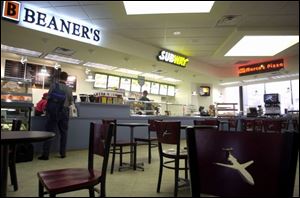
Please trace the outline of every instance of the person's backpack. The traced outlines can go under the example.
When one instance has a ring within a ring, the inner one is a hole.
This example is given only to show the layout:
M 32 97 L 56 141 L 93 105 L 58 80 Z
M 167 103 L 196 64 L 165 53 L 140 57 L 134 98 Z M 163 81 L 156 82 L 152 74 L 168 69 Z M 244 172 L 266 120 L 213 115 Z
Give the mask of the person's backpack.
M 53 90 L 49 93 L 48 98 L 47 104 L 46 111 L 52 115 L 56 115 L 60 112 L 62 111 L 66 97 L 66 93 L 62 90 L 59 88 L 59 84 L 57 83 L 55 83 L 55 86 Z

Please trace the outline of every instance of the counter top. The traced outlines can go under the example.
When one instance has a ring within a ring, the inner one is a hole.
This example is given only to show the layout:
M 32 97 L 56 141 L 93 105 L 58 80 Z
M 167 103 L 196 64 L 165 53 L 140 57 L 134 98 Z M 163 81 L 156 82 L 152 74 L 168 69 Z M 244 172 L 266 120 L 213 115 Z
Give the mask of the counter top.
M 105 106 L 115 106 L 113 107 L 118 106 L 123 107 L 127 107 L 130 105 L 126 104 L 105 104 L 101 103 L 89 102 L 76 102 L 75 105 L 90 105 Z

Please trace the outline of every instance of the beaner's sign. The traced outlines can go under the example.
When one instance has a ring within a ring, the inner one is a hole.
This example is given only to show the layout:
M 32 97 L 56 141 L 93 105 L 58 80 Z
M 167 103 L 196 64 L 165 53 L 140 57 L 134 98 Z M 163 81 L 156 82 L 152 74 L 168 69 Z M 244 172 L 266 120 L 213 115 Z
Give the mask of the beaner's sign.
M 189 59 L 185 57 L 178 55 L 176 55 L 172 53 L 165 50 L 162 50 L 157 57 L 159 61 L 161 61 L 171 63 L 182 67 L 186 67 L 187 62 L 188 64 Z
M 100 45 L 100 32 L 99 27 L 87 23 L 79 20 L 68 17 L 59 16 L 48 11 L 44 9 L 32 7 L 32 6 L 15 1 L 4 1 L 3 4 L 2 18 L 12 21 L 16 23 L 21 26 L 32 29 L 56 35 L 95 45 Z

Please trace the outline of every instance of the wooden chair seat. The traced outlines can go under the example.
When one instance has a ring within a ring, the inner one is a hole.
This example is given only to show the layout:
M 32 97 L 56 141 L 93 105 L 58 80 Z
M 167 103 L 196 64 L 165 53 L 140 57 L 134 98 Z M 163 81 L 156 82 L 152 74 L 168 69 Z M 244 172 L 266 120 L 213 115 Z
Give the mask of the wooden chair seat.
M 55 197 L 57 194 L 84 189 L 88 189 L 90 198 L 95 196 L 94 191 L 96 190 L 100 195 L 100 197 L 106 197 L 106 173 L 107 167 L 112 136 L 115 126 L 113 123 L 107 124 L 102 124 L 90 123 L 89 149 L 88 154 L 88 168 L 72 168 L 41 171 L 37 173 L 39 184 L 39 197 L 43 197 L 45 193 L 48 194 L 52 197 Z M 102 159 L 102 167 L 95 169 L 94 166 L 94 159 L 95 155 Z M 99 184 L 100 190 L 95 189 L 95 185 Z
M 102 172 L 93 170 L 94 171 L 89 171 L 88 169 L 84 168 L 71 168 L 73 169 L 67 168 L 69 169 L 63 169 L 46 171 L 42 171 L 38 173 L 38 177 L 40 181 L 42 181 L 44 187 L 49 191 L 53 193 L 57 194 L 70 191 L 73 191 L 77 189 L 89 188 L 91 185 L 93 186 L 99 183 L 99 178 L 101 177 L 101 173 Z
M 129 146 L 137 143 L 134 142 L 134 143 L 129 142 L 125 140 L 121 140 L 116 142 L 111 144 L 113 146 Z

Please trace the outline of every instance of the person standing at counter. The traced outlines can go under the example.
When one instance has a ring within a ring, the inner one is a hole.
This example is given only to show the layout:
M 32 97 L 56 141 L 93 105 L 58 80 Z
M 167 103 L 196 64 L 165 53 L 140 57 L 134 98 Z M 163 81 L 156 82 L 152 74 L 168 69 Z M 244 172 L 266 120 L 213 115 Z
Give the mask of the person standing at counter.
M 46 131 L 55 132 L 56 126 L 58 127 L 60 136 L 60 150 L 59 150 L 61 159 L 66 157 L 66 150 L 67 136 L 69 117 L 69 107 L 72 103 L 73 99 L 72 93 L 72 89 L 67 86 L 66 83 L 68 75 L 66 72 L 61 72 L 59 76 L 59 82 L 51 85 L 48 94 L 48 100 L 46 110 L 46 115 L 47 119 L 46 124 Z M 42 160 L 48 160 L 50 151 L 51 144 L 51 140 L 49 140 L 44 142 L 43 147 L 43 151 L 42 155 L 37 159 Z
M 150 100 L 151 99 L 147 98 L 148 93 L 145 89 L 143 92 L 143 96 L 138 100 L 143 101 L 149 102 Z M 151 103 L 145 103 L 145 109 L 143 108 L 140 109 L 144 110 L 152 110 L 152 106 Z M 146 112 L 146 115 L 153 115 L 153 112 Z

